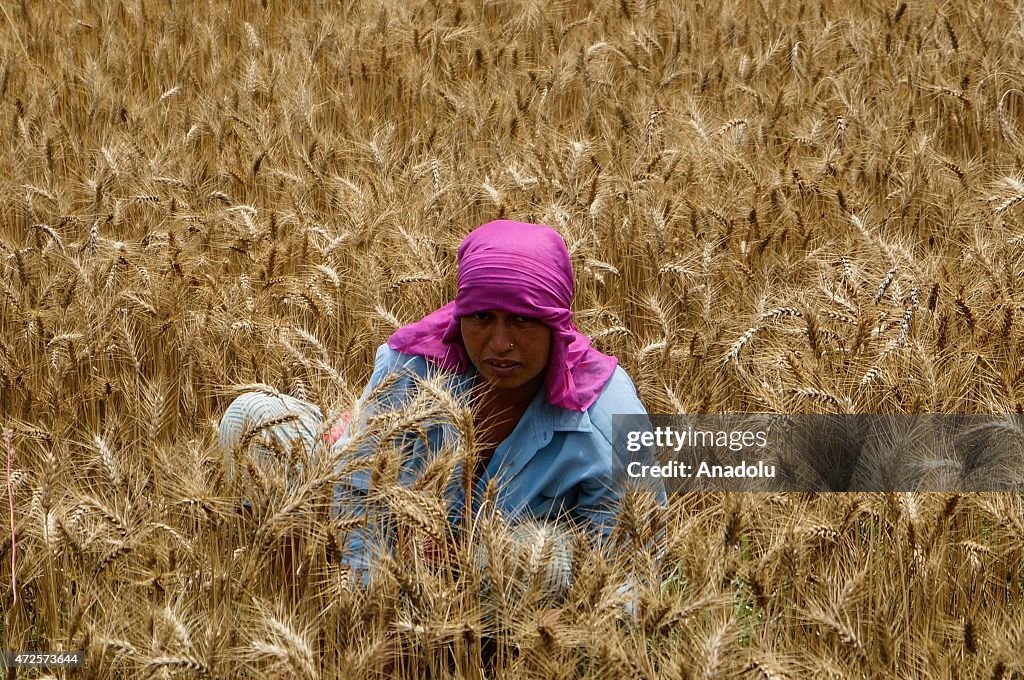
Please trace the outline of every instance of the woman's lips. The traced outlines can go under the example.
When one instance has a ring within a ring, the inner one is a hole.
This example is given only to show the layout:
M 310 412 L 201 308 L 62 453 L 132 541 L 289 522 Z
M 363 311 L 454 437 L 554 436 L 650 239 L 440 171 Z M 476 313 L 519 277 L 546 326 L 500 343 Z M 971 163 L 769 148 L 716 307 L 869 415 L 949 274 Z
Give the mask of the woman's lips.
M 507 360 L 491 359 L 484 361 L 495 376 L 506 376 L 514 374 L 517 369 L 521 366 L 520 362 Z

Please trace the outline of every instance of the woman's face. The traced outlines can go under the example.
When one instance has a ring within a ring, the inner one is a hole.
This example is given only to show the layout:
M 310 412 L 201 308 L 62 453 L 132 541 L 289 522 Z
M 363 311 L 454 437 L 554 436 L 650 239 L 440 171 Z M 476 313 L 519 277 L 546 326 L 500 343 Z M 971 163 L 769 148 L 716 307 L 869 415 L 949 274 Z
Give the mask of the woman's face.
M 471 361 L 481 375 L 493 388 L 512 390 L 526 386 L 539 387 L 550 356 L 552 332 L 549 327 L 539 320 L 498 310 L 489 310 L 465 316 L 460 319 L 463 342 Z

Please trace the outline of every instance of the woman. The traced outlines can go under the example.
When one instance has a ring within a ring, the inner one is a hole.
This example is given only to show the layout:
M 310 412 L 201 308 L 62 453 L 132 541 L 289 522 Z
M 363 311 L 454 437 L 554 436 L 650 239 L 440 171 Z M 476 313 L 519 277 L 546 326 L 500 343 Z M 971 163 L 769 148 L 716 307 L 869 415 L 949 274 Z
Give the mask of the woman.
M 456 299 L 418 321 L 396 331 L 377 351 L 373 374 L 361 397 L 360 418 L 334 444 L 339 448 L 367 427 L 370 414 L 403 407 L 416 397 L 418 381 L 439 376 L 447 379 L 452 398 L 472 404 L 479 455 L 472 477 L 470 508 L 474 510 L 492 478 L 497 482 L 494 506 L 508 519 L 571 520 L 600 540 L 609 534 L 624 484 L 616 472 L 612 440 L 612 415 L 646 413 L 631 380 L 614 358 L 597 351 L 572 323 L 573 271 L 564 239 L 550 227 L 504 220 L 483 225 L 466 236 L 458 251 L 458 285 Z M 284 443 L 299 435 L 311 444 L 320 425 L 318 409 L 289 398 L 249 394 L 235 400 L 221 424 L 221 443 L 230 450 L 237 441 L 243 424 L 295 412 L 299 417 L 282 436 Z M 459 435 L 440 423 L 398 443 L 406 458 L 400 479 L 410 484 L 429 459 Z M 356 514 L 371 485 L 369 470 L 349 475 L 336 492 L 336 512 Z M 345 559 L 367 582 L 374 549 L 361 531 L 350 532 Z M 453 519 L 460 517 L 466 504 L 465 493 L 454 483 L 448 493 Z M 664 488 L 657 488 L 658 499 L 664 501 Z M 360 447 L 370 455 L 376 446 Z

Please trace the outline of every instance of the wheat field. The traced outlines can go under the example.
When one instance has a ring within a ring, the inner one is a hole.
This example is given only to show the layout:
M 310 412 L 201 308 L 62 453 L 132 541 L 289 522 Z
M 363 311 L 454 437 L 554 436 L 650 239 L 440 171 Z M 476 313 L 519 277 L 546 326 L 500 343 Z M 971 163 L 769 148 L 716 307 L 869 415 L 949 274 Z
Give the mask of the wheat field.
M 334 470 L 326 463 L 306 469 L 297 488 L 258 470 L 241 450 L 232 455 L 250 476 L 231 476 L 217 444 L 217 420 L 234 395 L 257 384 L 317 403 L 332 417 L 350 408 L 369 375 L 374 349 L 392 332 L 454 296 L 456 245 L 472 227 L 502 216 L 556 227 L 569 243 L 577 280 L 575 321 L 600 350 L 619 356 L 650 412 L 1023 413 L 1024 16 L 1015 2 L 670 2 L 666 0 L 325 2 L 27 2 L 0 4 L 0 424 L 8 433 L 0 546 L 1 649 L 85 650 L 87 667 L 65 677 L 353 678 L 398 677 L 519 678 L 1024 678 L 1024 511 L 1019 494 L 692 494 L 659 510 L 632 496 L 615 534 L 615 555 L 578 551 L 574 585 L 560 619 L 551 623 L 533 598 L 511 598 L 488 617 L 465 544 L 438 568 L 393 558 L 364 593 L 336 561 L 342 525 L 328 516 Z M 399 508 L 418 534 L 438 533 L 439 498 L 429 485 L 407 491 Z M 639 574 L 637 615 L 628 615 L 617 587 L 625 573 Z M 449 409 L 441 395 L 405 416 L 412 423 Z M 498 640 L 493 668 L 481 668 L 482 639 Z M 643 547 L 663 529 L 665 554 L 657 563 Z M 499 523 L 476 528 L 492 543 L 502 537 Z

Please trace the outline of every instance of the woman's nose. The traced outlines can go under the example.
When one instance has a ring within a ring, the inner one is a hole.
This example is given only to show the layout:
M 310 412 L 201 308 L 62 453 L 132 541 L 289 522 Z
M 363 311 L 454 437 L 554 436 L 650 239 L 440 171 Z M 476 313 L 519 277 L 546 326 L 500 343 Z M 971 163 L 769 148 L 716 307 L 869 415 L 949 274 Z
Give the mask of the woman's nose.
M 509 350 L 512 344 L 510 328 L 504 323 L 499 322 L 494 324 L 493 330 L 490 339 L 490 346 L 493 352 L 503 352 Z

